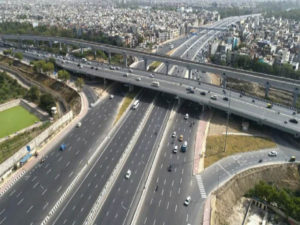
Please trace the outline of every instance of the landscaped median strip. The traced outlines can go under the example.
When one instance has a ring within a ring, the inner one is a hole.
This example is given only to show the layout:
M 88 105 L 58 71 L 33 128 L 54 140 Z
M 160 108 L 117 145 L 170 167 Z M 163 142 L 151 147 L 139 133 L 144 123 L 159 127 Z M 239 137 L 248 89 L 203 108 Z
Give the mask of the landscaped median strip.
M 143 119 L 136 130 L 130 141 L 118 162 L 101 192 L 85 220 L 83 224 L 86 225 L 92 225 L 95 221 L 104 203 L 120 173 L 126 161 L 134 147 L 141 133 L 141 131 L 145 125 L 152 111 L 154 106 L 153 101 L 147 110 Z

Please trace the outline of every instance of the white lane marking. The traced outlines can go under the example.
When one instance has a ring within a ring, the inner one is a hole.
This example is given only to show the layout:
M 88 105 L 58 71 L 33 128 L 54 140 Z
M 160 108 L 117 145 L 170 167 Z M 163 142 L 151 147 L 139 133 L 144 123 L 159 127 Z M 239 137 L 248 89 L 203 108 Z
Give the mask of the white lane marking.
M 26 213 L 27 214 L 32 210 L 33 206 L 32 204 L 27 210 Z
M 6 219 L 6 217 L 4 217 L 0 222 L 1 225 Z
M 146 224 L 147 220 L 147 216 L 144 221 L 144 224 Z
M 175 210 L 175 214 L 177 210 L 177 205 L 176 203 Z
M 169 206 L 169 202 L 168 200 L 166 209 L 168 210 Z
M 2 213 L 5 212 L 5 209 L 3 209 L 2 211 L 1 209 L 0 215 L 4 214 Z
M 45 210 L 49 203 L 47 201 L 46 203 L 43 207 L 43 210 Z

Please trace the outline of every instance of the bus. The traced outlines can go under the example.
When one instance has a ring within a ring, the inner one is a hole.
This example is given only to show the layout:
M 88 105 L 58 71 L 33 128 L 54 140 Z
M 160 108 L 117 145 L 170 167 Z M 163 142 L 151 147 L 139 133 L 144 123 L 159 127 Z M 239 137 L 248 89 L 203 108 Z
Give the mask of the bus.
M 137 109 L 138 105 L 139 107 L 139 100 L 137 100 L 133 103 L 132 108 L 133 109 L 135 109 L 133 110 Z

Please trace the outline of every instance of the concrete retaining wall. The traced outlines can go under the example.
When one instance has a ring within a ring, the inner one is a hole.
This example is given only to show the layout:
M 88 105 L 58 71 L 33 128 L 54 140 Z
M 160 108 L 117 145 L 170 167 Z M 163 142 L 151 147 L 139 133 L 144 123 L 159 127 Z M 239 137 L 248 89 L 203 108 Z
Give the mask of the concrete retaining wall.
M 72 120 L 73 116 L 73 113 L 74 112 L 70 111 L 62 117 L 53 124 L 39 135 L 27 144 L 24 146 L 17 152 L 5 161 L 0 165 L 0 177 L 1 175 L 3 179 L 4 178 L 8 175 L 15 163 L 18 163 L 21 158 L 23 157 L 28 153 L 26 149 L 26 146 L 30 146 L 31 150 L 31 154 L 37 151 L 38 147 L 42 145 L 46 142 L 48 138 L 55 134 L 56 130 L 57 130 L 64 124 Z
M 3 111 L 7 110 L 8 109 L 19 105 L 20 103 L 20 99 L 15 99 L 17 100 L 13 100 L 11 101 L 0 105 L 0 112 Z
M 35 115 L 43 121 L 47 120 L 49 116 L 49 114 L 40 110 L 36 104 L 28 102 L 27 100 L 21 99 L 20 104 L 22 106 L 26 109 L 31 113 Z

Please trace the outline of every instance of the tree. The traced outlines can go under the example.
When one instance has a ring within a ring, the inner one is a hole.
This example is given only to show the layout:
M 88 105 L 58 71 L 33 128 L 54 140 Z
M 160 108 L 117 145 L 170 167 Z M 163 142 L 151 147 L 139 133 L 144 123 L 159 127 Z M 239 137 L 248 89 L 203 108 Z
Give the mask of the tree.
M 34 61 L 33 63 L 34 67 L 33 67 L 36 72 L 43 72 L 43 69 L 45 62 L 44 60 L 37 60 L 39 61 Z
M 75 83 L 76 87 L 81 91 L 84 85 L 84 81 L 83 78 L 77 78 L 76 82 Z
M 62 80 L 64 81 L 62 82 L 65 82 L 70 79 L 70 75 L 68 71 L 64 70 L 59 70 L 58 73 L 58 78 Z
M 54 70 L 54 64 L 51 62 L 46 62 L 48 63 L 44 63 L 42 66 L 43 71 L 47 73 L 52 73 Z
M 32 86 L 28 92 L 26 97 L 31 101 L 36 102 L 38 102 L 40 97 L 40 91 L 36 86 Z
M 22 60 L 23 58 L 23 53 L 19 52 L 16 52 L 14 55 L 14 57 L 18 59 L 18 60 Z
M 12 54 L 12 50 L 11 49 L 7 49 L 3 51 L 3 54 L 6 55 L 11 55 Z
M 47 93 L 42 95 L 41 94 L 40 100 L 39 107 L 48 112 L 49 113 L 51 113 L 51 109 L 54 105 L 55 107 L 55 101 L 52 95 L 51 95 Z

